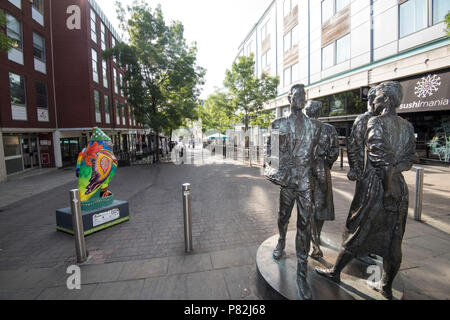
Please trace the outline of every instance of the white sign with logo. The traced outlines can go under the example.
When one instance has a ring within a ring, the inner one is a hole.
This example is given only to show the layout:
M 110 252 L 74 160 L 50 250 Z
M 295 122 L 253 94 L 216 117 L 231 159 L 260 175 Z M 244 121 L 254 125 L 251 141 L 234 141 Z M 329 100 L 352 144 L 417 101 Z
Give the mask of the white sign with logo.
M 38 121 L 41 122 L 49 122 L 49 116 L 48 109 L 44 109 L 38 108 L 37 111 L 38 117 Z
M 450 73 L 446 70 L 428 74 L 399 82 L 402 84 L 404 96 L 398 112 L 400 113 L 411 112 L 436 111 L 450 109 L 450 92 L 449 77 Z
M 95 227 L 117 219 L 120 217 L 120 210 L 117 208 L 113 209 L 106 212 L 93 215 L 93 226 Z

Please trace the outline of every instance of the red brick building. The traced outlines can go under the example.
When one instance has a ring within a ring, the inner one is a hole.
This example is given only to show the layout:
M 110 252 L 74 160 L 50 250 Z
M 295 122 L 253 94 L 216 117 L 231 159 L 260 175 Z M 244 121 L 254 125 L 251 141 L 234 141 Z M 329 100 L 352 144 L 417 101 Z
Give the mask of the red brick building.
M 5 32 L 19 44 L 7 53 L 0 53 L 0 180 L 5 180 L 8 175 L 34 168 L 71 166 L 75 161 L 78 154 L 86 145 L 92 128 L 96 126 L 100 127 L 113 138 L 116 151 L 131 151 L 135 149 L 144 127 L 138 125 L 133 116 L 132 108 L 127 105 L 121 85 L 124 72 L 113 59 L 103 60 L 102 55 L 103 51 L 115 45 L 121 39 L 94 0 L 5 0 L 0 3 L 0 9 L 6 13 L 8 20 Z

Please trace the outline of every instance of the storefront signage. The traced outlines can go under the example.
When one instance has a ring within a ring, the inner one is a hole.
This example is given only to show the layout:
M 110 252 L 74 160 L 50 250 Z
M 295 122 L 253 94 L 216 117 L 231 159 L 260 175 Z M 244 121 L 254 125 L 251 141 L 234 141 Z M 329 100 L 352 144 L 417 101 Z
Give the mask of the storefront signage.
M 442 70 L 444 71 L 433 72 L 414 77 L 400 82 L 402 84 L 404 96 L 402 103 L 398 111 L 399 113 L 420 112 L 450 110 L 450 70 Z

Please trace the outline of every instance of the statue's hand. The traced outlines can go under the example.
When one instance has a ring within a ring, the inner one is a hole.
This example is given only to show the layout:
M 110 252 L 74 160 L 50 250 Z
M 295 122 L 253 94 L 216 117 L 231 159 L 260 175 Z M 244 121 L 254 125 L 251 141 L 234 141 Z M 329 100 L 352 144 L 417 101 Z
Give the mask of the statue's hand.
M 357 172 L 353 170 L 350 170 L 350 171 L 347 176 L 350 181 L 358 181 L 358 177 L 359 179 Z

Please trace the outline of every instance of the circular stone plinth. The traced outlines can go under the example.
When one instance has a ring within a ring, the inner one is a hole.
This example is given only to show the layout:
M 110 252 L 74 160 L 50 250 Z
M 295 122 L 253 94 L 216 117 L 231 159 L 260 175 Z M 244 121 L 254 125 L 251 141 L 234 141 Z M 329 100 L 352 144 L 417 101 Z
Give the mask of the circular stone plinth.
M 326 233 L 322 233 L 321 239 L 322 243 L 321 247 L 325 257 L 317 261 L 309 257 L 308 262 L 308 282 L 310 286 L 314 300 L 386 300 L 380 293 L 372 289 L 368 286 L 367 281 L 371 275 L 377 272 L 383 272 L 381 260 L 373 260 L 377 264 L 372 266 L 356 258 L 344 268 L 341 274 L 341 284 L 337 284 L 319 275 L 315 271 L 315 267 L 331 267 L 335 262 L 341 246 L 339 237 Z M 258 270 L 262 277 L 272 289 L 285 298 L 291 300 L 300 300 L 296 282 L 297 276 L 297 261 L 295 249 L 295 240 L 296 232 L 288 232 L 286 243 L 286 248 L 282 258 L 278 261 L 273 258 L 273 251 L 277 244 L 279 236 L 275 235 L 267 240 L 259 247 L 256 258 Z M 399 273 L 394 281 L 393 290 L 394 300 L 402 300 L 404 289 L 403 282 Z

